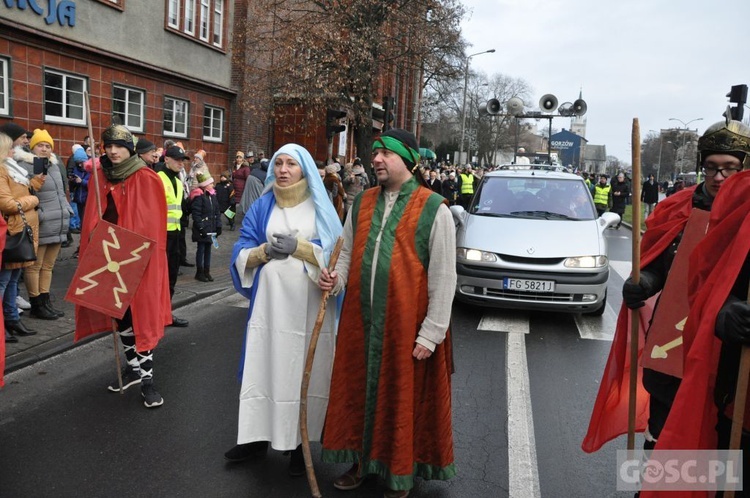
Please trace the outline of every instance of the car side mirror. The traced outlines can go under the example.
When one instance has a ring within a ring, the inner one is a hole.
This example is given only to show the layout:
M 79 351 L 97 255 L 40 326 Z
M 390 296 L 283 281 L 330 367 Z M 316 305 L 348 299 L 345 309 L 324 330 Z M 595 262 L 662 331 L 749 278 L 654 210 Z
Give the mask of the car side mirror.
M 464 219 L 466 215 L 466 212 L 462 205 L 455 205 L 450 207 L 451 213 L 455 221 L 457 226 L 463 226 L 465 222 Z
M 619 215 L 615 213 L 609 212 L 605 212 L 599 219 L 599 223 L 603 230 L 611 226 L 617 225 L 621 220 Z

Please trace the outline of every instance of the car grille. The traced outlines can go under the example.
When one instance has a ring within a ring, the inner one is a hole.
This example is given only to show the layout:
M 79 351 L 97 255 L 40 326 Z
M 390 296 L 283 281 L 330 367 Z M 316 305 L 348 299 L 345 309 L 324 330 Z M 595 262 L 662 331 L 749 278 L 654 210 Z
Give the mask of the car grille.
M 497 254 L 501 259 L 506 262 L 527 265 L 547 265 L 551 266 L 561 264 L 564 260 L 564 258 L 531 258 L 514 256 L 502 254 Z
M 546 301 L 569 302 L 581 301 L 581 295 L 568 294 L 564 293 L 548 293 L 526 292 L 490 288 L 484 289 L 475 286 L 475 294 L 489 297 L 511 299 L 519 299 L 527 301 Z

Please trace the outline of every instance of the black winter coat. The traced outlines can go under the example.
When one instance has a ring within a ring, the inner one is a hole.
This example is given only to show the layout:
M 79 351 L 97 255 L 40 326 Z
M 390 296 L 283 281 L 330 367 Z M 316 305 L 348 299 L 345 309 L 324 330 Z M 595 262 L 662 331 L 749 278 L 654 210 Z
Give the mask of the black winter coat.
M 231 182 L 226 181 L 224 182 L 219 182 L 215 187 L 219 208 L 222 213 L 228 209 L 234 202 L 234 188 Z
M 192 242 L 212 242 L 210 233 L 217 233 L 218 236 L 221 231 L 221 212 L 216 195 L 212 195 L 206 192 L 191 199 L 191 211 L 193 223 L 192 230 Z

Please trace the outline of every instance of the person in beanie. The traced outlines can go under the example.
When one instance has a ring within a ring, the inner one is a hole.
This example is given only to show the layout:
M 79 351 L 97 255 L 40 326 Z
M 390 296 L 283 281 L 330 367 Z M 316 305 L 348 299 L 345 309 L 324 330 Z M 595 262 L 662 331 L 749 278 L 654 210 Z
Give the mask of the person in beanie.
M 64 316 L 64 312 L 53 307 L 50 298 L 50 290 L 54 266 L 63 243 L 67 241 L 67 237 L 72 209 L 67 200 L 65 190 L 66 176 L 63 165 L 54 153 L 54 141 L 47 130 L 36 129 L 30 141 L 30 153 L 18 147 L 14 148 L 14 158 L 19 165 L 26 170 L 29 177 L 42 172 L 46 179 L 40 189 L 35 191 L 39 201 L 38 213 L 39 217 L 39 229 L 37 253 L 37 260 L 30 266 L 24 270 L 24 281 L 30 297 L 32 317 L 48 320 L 55 320 Z M 35 171 L 35 160 L 37 165 L 43 167 L 43 171 Z
M 160 158 L 160 154 L 157 150 L 156 145 L 152 142 L 144 138 L 139 138 L 135 146 L 135 152 L 144 162 L 150 169 L 154 169 Z
M 197 243 L 196 258 L 196 272 L 195 279 L 204 282 L 214 281 L 213 277 L 210 275 L 212 236 L 218 237 L 222 234 L 221 212 L 216 193 L 213 187 L 214 180 L 209 174 L 199 173 L 196 178 L 197 186 L 190 191 L 190 204 L 193 223 L 192 232 L 192 241 Z
M 9 122 L 0 126 L 0 133 L 3 133 L 9 136 L 13 142 L 13 148 L 19 147 L 29 152 L 29 146 L 31 133 L 15 123 Z
M 101 134 L 106 153 L 95 167 L 99 172 L 96 185 L 93 174 L 89 187 L 89 207 L 84 212 L 80 253 L 85 257 L 91 233 L 99 222 L 99 210 L 90 204 L 100 201 L 102 219 L 155 241 L 155 246 L 139 285 L 123 318 L 117 321 L 117 330 L 124 348 L 127 364 L 122 373 L 123 390 L 140 383 L 144 407 L 153 408 L 163 405 L 163 399 L 154 386 L 153 351 L 164 333 L 164 329 L 171 321 L 171 309 L 166 254 L 166 229 L 164 221 L 167 213 L 162 180 L 136 155 L 132 135 L 123 125 L 112 125 Z M 76 304 L 75 314 L 76 324 L 75 339 L 79 340 L 94 333 L 110 331 L 112 327 L 111 317 Z M 116 379 L 107 387 L 110 392 L 121 392 Z M 121 271 L 128 271 L 124 266 Z
M 382 476 L 388 488 L 385 497 L 407 497 L 416 477 L 446 480 L 455 476 L 451 419 L 451 384 L 452 360 L 449 321 L 456 280 L 455 261 L 455 227 L 445 198 L 423 187 L 417 180 L 419 159 L 418 146 L 414 135 L 402 129 L 390 129 L 374 141 L 372 165 L 380 187 L 365 190 L 355 201 L 344 227 L 344 245 L 334 272 L 321 269 L 320 289 L 337 294 L 346 289 L 339 327 L 330 392 L 330 399 L 323 435 L 323 461 L 331 463 L 354 463 L 349 470 L 334 481 L 334 486 L 341 490 L 357 489 L 369 473 Z
M 220 180 L 215 189 L 220 211 L 221 213 L 225 213 L 233 206 L 234 200 L 234 192 L 232 183 L 228 180 L 228 176 L 225 174 L 220 175 Z M 231 217 L 227 216 L 230 231 L 234 231 L 234 216 Z

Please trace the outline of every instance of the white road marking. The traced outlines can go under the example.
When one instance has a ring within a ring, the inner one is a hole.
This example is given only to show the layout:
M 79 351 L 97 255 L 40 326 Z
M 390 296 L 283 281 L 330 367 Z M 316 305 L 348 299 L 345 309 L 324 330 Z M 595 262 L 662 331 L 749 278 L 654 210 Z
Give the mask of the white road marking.
M 610 260 L 610 268 L 614 270 L 623 280 L 626 280 L 630 275 L 632 268 L 632 263 L 629 261 L 618 261 Z
M 525 343 L 525 335 L 529 333 L 529 314 L 525 312 L 499 311 L 487 311 L 483 316 L 478 326 L 478 330 L 505 332 L 507 337 L 506 354 L 507 401 L 508 411 L 507 423 L 509 464 L 509 496 L 523 498 L 533 498 L 541 496 L 540 489 L 532 411 L 527 357 Z
M 529 317 L 528 312 L 487 310 L 483 315 L 477 327 L 478 330 L 529 334 Z
M 603 315 L 599 317 L 589 315 L 577 314 L 573 317 L 579 332 L 581 339 L 595 340 L 612 341 L 614 336 L 615 329 L 617 321 L 617 314 L 609 303 L 607 304 Z

